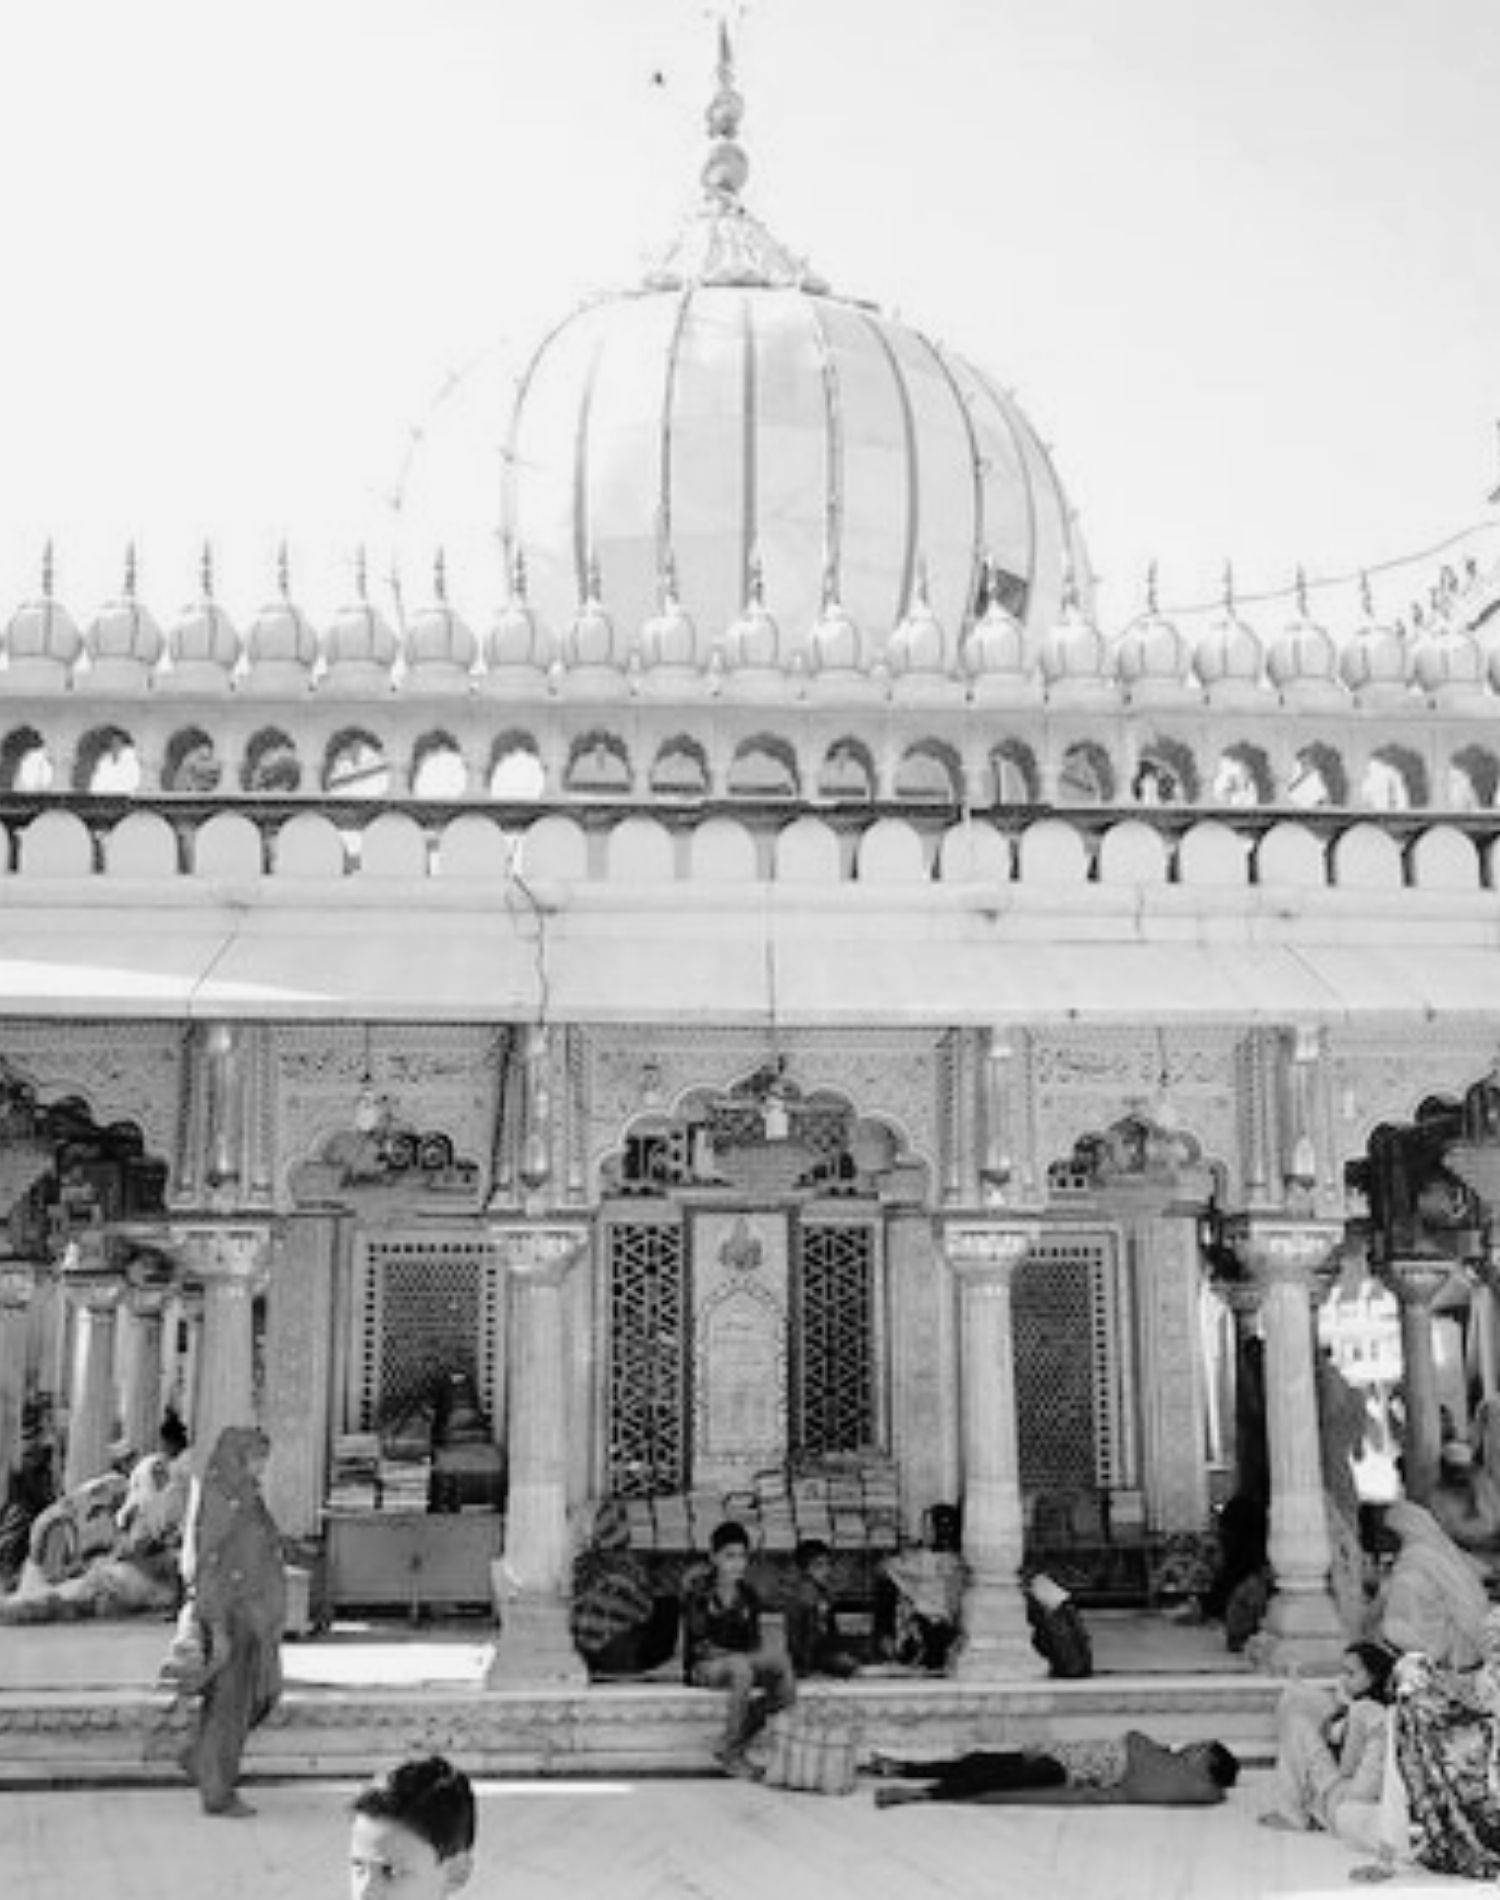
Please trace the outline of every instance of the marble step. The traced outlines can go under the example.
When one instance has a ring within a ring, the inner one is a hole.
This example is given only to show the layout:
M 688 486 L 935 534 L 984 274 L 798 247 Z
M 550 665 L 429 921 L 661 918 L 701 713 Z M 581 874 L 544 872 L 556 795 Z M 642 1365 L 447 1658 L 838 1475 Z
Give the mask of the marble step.
M 664 1682 L 494 1690 L 468 1685 L 294 1687 L 251 1741 L 246 1764 L 250 1776 L 347 1778 L 410 1752 L 446 1752 L 476 1773 L 533 1777 L 708 1772 L 723 1719 L 719 1694 Z M 920 1757 L 976 1747 L 1044 1746 L 1048 1740 L 1102 1739 L 1136 1726 L 1168 1741 L 1221 1738 L 1248 1762 L 1270 1759 L 1278 1681 L 1239 1674 L 1100 1676 L 1084 1682 L 1030 1681 L 996 1685 L 930 1680 L 805 1685 L 803 1698 L 818 1720 L 853 1728 L 865 1746 Z M 0 1688 L 0 1785 L 173 1781 L 180 1775 L 174 1759 L 187 1735 L 187 1714 L 161 1691 L 138 1684 Z

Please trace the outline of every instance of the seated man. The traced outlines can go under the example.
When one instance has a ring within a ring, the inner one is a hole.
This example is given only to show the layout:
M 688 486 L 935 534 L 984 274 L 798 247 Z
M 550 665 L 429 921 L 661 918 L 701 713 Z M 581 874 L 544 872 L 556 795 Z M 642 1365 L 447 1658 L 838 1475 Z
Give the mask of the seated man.
M 1195 1806 L 1219 1804 L 1238 1778 L 1240 1762 L 1222 1743 L 1211 1741 L 1170 1748 L 1137 1730 L 1115 1741 L 1102 1743 L 1056 1743 L 1047 1751 L 976 1751 L 954 1758 L 924 1762 L 876 1755 L 872 1765 L 882 1774 L 911 1780 L 919 1785 L 877 1788 L 875 1805 L 885 1807 L 917 1801 L 962 1801 L 992 1804 L 1125 1805 Z
M 795 1678 L 787 1657 L 762 1645 L 759 1596 L 746 1579 L 749 1557 L 748 1537 L 742 1525 L 729 1520 L 716 1528 L 710 1542 L 711 1563 L 685 1579 L 683 1601 L 685 1678 L 694 1685 L 728 1690 L 728 1706 L 724 1738 L 715 1756 L 726 1775 L 755 1777 L 757 1771 L 747 1758 L 746 1747 L 770 1717 L 791 1706 L 796 1698 Z

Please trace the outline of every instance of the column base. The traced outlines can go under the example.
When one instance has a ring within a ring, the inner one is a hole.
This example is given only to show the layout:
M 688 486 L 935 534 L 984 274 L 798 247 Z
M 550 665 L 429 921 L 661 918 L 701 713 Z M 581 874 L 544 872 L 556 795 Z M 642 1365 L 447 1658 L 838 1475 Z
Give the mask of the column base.
M 1336 1674 L 1349 1639 L 1328 1589 L 1308 1591 L 1278 1591 L 1272 1596 L 1263 1627 L 1263 1640 L 1258 1643 L 1258 1654 L 1268 1673 L 1279 1675 Z
M 1033 1680 L 1047 1675 L 1047 1664 L 1032 1645 L 1023 1595 L 1016 1583 L 971 1583 L 964 1600 L 962 1642 L 948 1672 L 954 1679 L 975 1682 Z
M 588 1674 L 572 1643 L 566 1603 L 558 1596 L 529 1592 L 506 1596 L 499 1604 L 500 1628 L 484 1682 L 487 1689 L 548 1684 L 587 1684 Z

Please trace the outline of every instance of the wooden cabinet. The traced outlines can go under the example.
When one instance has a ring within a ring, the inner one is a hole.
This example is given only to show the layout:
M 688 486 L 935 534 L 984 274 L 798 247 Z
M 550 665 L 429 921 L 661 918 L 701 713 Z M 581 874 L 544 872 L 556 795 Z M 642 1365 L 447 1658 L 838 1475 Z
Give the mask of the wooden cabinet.
M 326 1513 L 325 1616 L 349 1607 L 405 1609 L 415 1620 L 423 1611 L 487 1606 L 492 1600 L 490 1564 L 501 1552 L 503 1519 L 498 1512 L 465 1512 L 450 1514 Z

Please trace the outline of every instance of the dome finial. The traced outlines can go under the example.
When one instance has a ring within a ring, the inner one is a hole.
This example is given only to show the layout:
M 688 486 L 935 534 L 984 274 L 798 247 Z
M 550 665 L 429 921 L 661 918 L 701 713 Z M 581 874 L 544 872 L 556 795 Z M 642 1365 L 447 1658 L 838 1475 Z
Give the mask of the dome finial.
M 355 559 L 355 581 L 357 598 L 363 604 L 368 604 L 368 583 L 366 546 L 362 542 L 357 547 Z
M 435 550 L 433 576 L 434 596 L 439 603 L 447 604 L 446 560 L 443 548 L 439 547 Z
M 50 599 L 53 593 L 54 577 L 54 544 L 50 535 L 44 543 L 41 562 L 41 595 L 43 599 Z
M 757 545 L 750 550 L 747 566 L 747 605 L 751 607 L 761 607 L 764 603 L 764 572 L 762 556 Z
M 213 554 L 211 545 L 206 539 L 202 547 L 200 557 L 200 581 L 203 599 L 209 600 L 213 599 L 214 576 Z
M 126 601 L 134 601 L 136 595 L 137 579 L 137 555 L 134 540 L 128 542 L 125 552 L 123 584 L 122 592 Z
M 509 577 L 512 597 L 516 603 L 523 605 L 527 602 L 528 584 L 526 562 L 524 552 L 518 545 L 514 551 L 510 565 Z
M 1148 565 L 1146 581 L 1146 603 L 1147 611 L 1152 617 L 1159 613 L 1158 589 L 1158 564 L 1154 558 Z
M 1232 559 L 1226 557 L 1224 564 L 1222 577 L 1223 607 L 1226 614 L 1233 616 L 1235 609 L 1235 585 Z
M 736 204 L 748 176 L 748 159 L 737 139 L 744 111 L 744 100 L 735 87 L 735 67 L 727 20 L 721 12 L 718 23 L 717 88 L 704 117 L 711 144 L 700 178 L 709 196 L 724 205 Z
M 1309 618 L 1308 583 L 1305 568 L 1300 562 L 1296 570 L 1295 592 L 1299 617 L 1305 620 Z
M 1360 578 L 1360 597 L 1362 613 L 1367 624 L 1374 621 L 1374 608 L 1372 587 L 1368 570 L 1362 570 Z
M 283 600 L 290 600 L 290 581 L 288 545 L 283 539 L 278 546 L 277 559 L 277 588 Z

